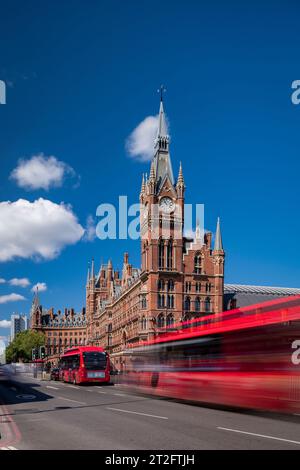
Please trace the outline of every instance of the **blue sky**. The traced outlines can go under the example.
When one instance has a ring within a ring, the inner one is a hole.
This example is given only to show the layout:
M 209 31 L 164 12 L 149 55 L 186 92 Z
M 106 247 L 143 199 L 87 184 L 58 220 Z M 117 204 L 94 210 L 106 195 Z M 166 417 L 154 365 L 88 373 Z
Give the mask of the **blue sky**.
M 5 297 L 0 306 L 0 321 L 7 319 L 13 311 L 28 313 L 32 297 L 31 288 L 37 283 L 45 283 L 48 289 L 40 295 L 44 306 L 81 308 L 84 304 L 87 263 L 94 256 L 97 267 L 110 256 L 115 267 L 121 268 L 123 251 L 129 251 L 132 264 L 139 265 L 139 241 L 109 240 L 73 241 L 79 238 L 89 216 L 95 217 L 96 207 L 103 202 L 117 204 L 119 195 L 127 195 L 129 203 L 137 202 L 142 172 L 149 171 L 149 163 L 130 158 L 125 148 L 126 138 L 148 116 L 156 116 L 159 104 L 157 89 L 162 82 L 166 85 L 165 106 L 170 125 L 172 162 L 175 175 L 182 160 L 186 187 L 186 202 L 205 204 L 205 227 L 214 231 L 217 216 L 221 217 L 223 240 L 226 251 L 226 282 L 298 287 L 300 271 L 298 247 L 299 233 L 299 141 L 300 107 L 291 103 L 291 82 L 300 78 L 299 61 L 299 4 L 295 1 L 236 2 L 164 1 L 74 1 L 48 2 L 28 1 L 23 4 L 14 0 L 1 5 L 0 28 L 0 78 L 7 84 L 7 104 L 0 107 L 0 200 L 8 210 L 0 222 L 0 277 L 6 281 L 0 284 L 0 299 L 12 293 L 24 296 L 25 300 L 6 302 Z M 48 189 L 35 188 L 20 177 L 9 177 L 14 170 L 37 155 L 54 156 L 65 176 L 58 186 L 50 182 Z M 61 202 L 65 204 L 53 231 L 41 200 L 34 206 L 45 219 L 47 245 L 45 256 L 36 256 L 30 244 L 35 244 L 32 220 L 20 218 L 16 201 L 23 199 L 22 207 L 31 207 L 40 198 L 49 201 L 47 210 L 58 209 Z M 18 229 L 24 236 L 18 257 L 9 242 Z M 30 280 L 30 285 L 24 287 L 13 285 L 13 278 Z M 0 328 L 0 335 L 8 335 L 8 329 Z M 61 239 L 68 233 L 67 242 Z

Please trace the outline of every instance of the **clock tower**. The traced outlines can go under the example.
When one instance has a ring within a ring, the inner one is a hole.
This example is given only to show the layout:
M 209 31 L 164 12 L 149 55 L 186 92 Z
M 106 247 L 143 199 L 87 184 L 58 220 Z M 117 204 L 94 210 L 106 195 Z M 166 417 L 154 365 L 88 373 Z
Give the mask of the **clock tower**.
M 158 131 L 154 146 L 154 154 L 151 165 L 149 178 L 143 176 L 140 196 L 141 210 L 140 224 L 141 228 L 141 272 L 142 287 L 141 296 L 144 291 L 146 297 L 142 303 L 148 306 L 150 318 L 156 318 L 156 329 L 181 319 L 182 303 L 183 244 L 184 206 L 184 183 L 181 164 L 177 181 L 174 180 L 169 148 L 170 142 L 164 109 L 162 95 L 161 97 L 159 113 Z M 161 314 L 164 320 L 157 322 L 157 317 Z

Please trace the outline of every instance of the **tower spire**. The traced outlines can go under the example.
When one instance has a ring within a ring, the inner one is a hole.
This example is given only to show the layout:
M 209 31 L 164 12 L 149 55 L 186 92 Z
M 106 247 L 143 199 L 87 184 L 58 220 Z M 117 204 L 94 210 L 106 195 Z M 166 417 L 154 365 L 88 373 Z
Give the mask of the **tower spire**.
M 163 91 L 166 91 L 162 85 L 158 91 L 160 91 L 160 103 L 158 119 L 158 126 L 157 137 L 155 141 L 155 154 L 154 158 L 155 168 L 155 175 L 156 181 L 158 185 L 157 189 L 159 190 L 161 185 L 167 176 L 174 186 L 174 180 L 172 168 L 169 151 L 169 145 L 170 139 L 168 133 L 168 127 L 164 109 L 163 100 Z
M 40 304 L 38 292 L 38 286 L 36 286 L 36 287 L 33 300 L 33 305 L 36 307 L 38 307 Z
M 221 234 L 220 223 L 220 219 L 218 216 L 217 222 L 216 233 L 214 247 L 214 251 L 223 251 L 222 239 Z
M 145 179 L 144 174 L 143 172 L 142 178 L 141 193 L 142 195 L 145 191 Z
M 93 280 L 95 276 L 94 267 L 94 258 L 92 259 L 91 268 L 91 275 L 90 279 L 91 279 Z
M 159 123 L 158 127 L 157 140 L 164 138 L 168 140 L 166 141 L 169 141 L 169 138 L 167 130 L 167 125 L 165 116 L 163 103 L 162 98 L 160 102 L 159 115 Z
M 180 161 L 179 174 L 178 172 L 177 186 L 184 186 L 184 180 L 183 176 L 182 165 Z

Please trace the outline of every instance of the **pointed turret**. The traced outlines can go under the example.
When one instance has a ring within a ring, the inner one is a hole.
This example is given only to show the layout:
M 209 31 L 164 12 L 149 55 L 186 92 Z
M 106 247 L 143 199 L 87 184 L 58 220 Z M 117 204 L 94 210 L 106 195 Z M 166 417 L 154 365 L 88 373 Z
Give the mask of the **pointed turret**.
M 87 279 L 87 285 L 89 283 L 90 279 L 90 269 L 88 266 Z
M 156 186 L 156 180 L 155 171 L 154 160 L 152 160 L 151 165 L 150 174 L 149 178 L 148 183 L 149 194 L 155 194 Z
M 113 268 L 111 259 L 109 259 L 107 267 L 107 278 L 110 282 L 112 280 L 113 276 Z
M 185 190 L 185 186 L 184 181 L 182 168 L 181 161 L 180 164 L 178 176 L 176 185 L 177 193 L 179 198 L 183 199 Z
M 158 183 L 157 190 L 159 190 L 161 185 L 168 176 L 173 186 L 174 184 L 174 180 L 172 168 L 169 151 L 169 141 L 168 128 L 164 110 L 162 95 L 162 87 L 161 89 L 161 96 L 159 112 L 157 137 L 155 143 L 155 157 L 154 155 L 155 174 L 156 182 Z
M 92 259 L 91 268 L 91 274 L 90 279 L 93 280 L 94 280 L 95 276 L 94 265 L 94 259 Z
M 223 251 L 222 239 L 220 225 L 220 219 L 218 216 L 217 223 L 215 239 L 214 247 L 214 251 Z
M 32 304 L 32 308 L 35 309 L 39 307 L 40 306 L 40 302 L 38 292 L 38 286 L 36 286 L 36 289 L 34 293 L 34 296 Z
M 180 161 L 179 174 L 178 172 L 177 186 L 183 186 L 184 188 L 184 180 L 183 176 L 182 165 Z
M 38 326 L 40 326 L 41 322 L 41 319 L 42 307 L 40 304 L 40 302 L 38 294 L 38 287 L 36 287 L 31 307 L 30 315 L 30 319 L 31 327 Z
M 144 174 L 143 172 L 142 179 L 141 190 L 141 194 L 144 194 L 145 192 L 145 181 Z
M 150 173 L 149 182 L 154 182 L 155 180 L 155 169 L 154 162 L 152 159 Z

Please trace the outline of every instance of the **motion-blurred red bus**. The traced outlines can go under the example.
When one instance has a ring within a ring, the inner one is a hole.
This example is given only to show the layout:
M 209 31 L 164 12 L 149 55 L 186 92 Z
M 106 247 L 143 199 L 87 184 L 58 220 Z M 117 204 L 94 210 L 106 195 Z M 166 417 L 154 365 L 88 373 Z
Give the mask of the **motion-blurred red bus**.
M 300 413 L 300 296 L 295 296 L 235 310 L 217 315 L 212 315 L 176 325 L 177 329 L 164 334 L 139 346 L 126 350 L 127 373 L 124 377 L 125 382 L 144 393 L 214 404 L 295 413 Z
M 109 383 L 110 379 L 110 364 L 109 355 L 100 347 L 95 347 L 84 346 L 80 347 L 76 347 L 66 350 L 59 362 L 60 374 L 60 380 L 77 384 L 90 382 Z

